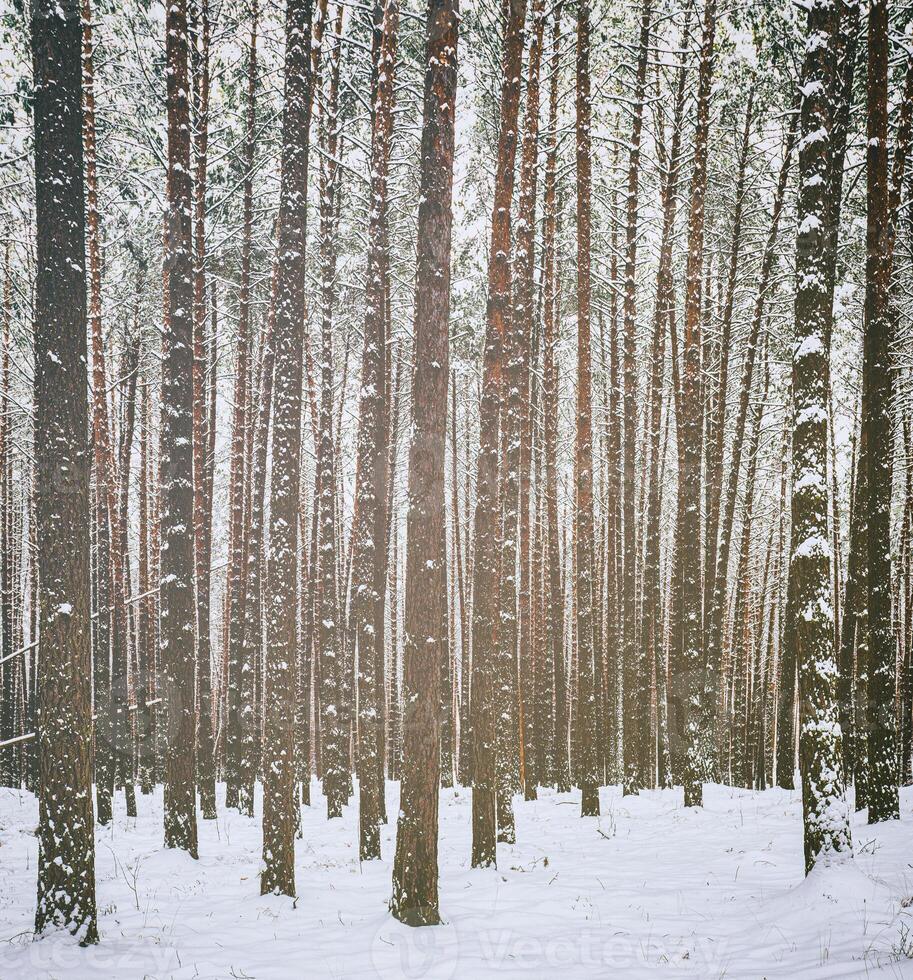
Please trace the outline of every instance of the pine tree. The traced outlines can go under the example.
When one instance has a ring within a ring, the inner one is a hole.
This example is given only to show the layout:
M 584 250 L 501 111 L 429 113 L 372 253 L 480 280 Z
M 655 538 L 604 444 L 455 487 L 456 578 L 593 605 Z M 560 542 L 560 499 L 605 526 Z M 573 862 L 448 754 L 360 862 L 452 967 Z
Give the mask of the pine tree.
M 517 137 L 525 0 L 510 0 L 504 5 L 505 22 L 503 42 L 499 132 L 489 260 L 486 338 L 479 419 L 480 435 L 476 489 L 473 595 L 473 676 L 472 681 L 474 774 L 472 867 L 495 865 L 498 820 L 512 820 L 512 804 L 505 798 L 507 762 L 504 756 L 506 737 L 498 738 L 496 718 L 505 707 L 502 700 L 510 689 L 499 631 L 500 568 L 499 529 L 501 514 L 499 457 L 502 443 L 501 411 L 511 296 L 511 217 Z M 502 804 L 498 814 L 498 793 Z
M 686 806 L 702 805 L 702 789 L 712 737 L 708 730 L 708 717 L 715 708 L 715 700 L 708 704 L 712 682 L 706 675 L 702 638 L 701 547 L 701 521 L 703 430 L 703 413 L 701 375 L 701 324 L 709 119 L 717 14 L 715 0 L 706 0 L 698 75 L 697 117 L 689 215 L 680 406 L 679 517 L 677 531 L 677 548 L 681 565 L 681 591 L 683 646 L 682 668 L 686 675 L 681 680 L 687 687 L 684 787 Z
M 360 839 L 361 860 L 380 858 L 379 820 L 380 799 L 384 791 L 382 757 L 378 759 L 378 728 L 382 721 L 377 659 L 383 659 L 383 631 L 378 629 L 378 611 L 383 609 L 382 585 L 384 560 L 387 447 L 386 364 L 388 353 L 385 288 L 387 275 L 387 178 L 393 122 L 395 67 L 399 11 L 397 0 L 386 0 L 383 7 L 381 37 L 375 48 L 377 82 L 374 94 L 371 165 L 371 201 L 365 322 L 365 334 L 360 396 L 356 502 L 357 519 L 352 555 L 352 607 L 358 647 Z
M 255 161 L 256 103 L 258 72 L 257 54 L 259 11 L 257 0 L 253 0 L 250 9 L 250 36 L 248 51 L 245 135 L 240 285 L 239 289 L 229 486 L 229 525 L 228 618 L 226 752 L 227 804 L 248 813 L 252 804 L 246 780 L 241 777 L 247 772 L 242 759 L 244 749 L 242 706 L 242 675 L 249 666 L 244 658 L 244 640 L 246 600 L 246 568 L 248 541 L 248 525 L 245 521 L 245 490 L 249 476 L 246 446 L 250 424 L 248 402 L 251 367 L 251 283 L 253 215 L 253 173 Z
M 415 334 L 415 367 L 413 375 L 412 438 L 409 446 L 404 685 L 404 763 L 393 877 L 392 914 L 402 922 L 414 926 L 439 924 L 437 843 L 440 752 L 438 670 L 440 655 L 443 590 L 440 582 L 444 575 L 445 455 L 449 369 L 450 258 L 459 9 L 453 0 L 429 0 L 426 31 L 425 76 L 416 271 Z
M 623 614 L 624 766 L 623 787 L 625 793 L 634 793 L 647 784 L 647 664 L 639 655 L 636 640 L 636 606 L 638 551 L 635 515 L 635 465 L 637 417 L 636 336 L 636 288 L 641 150 L 646 79 L 651 31 L 652 0 L 644 0 L 640 16 L 639 41 L 629 151 L 626 209 L 624 282 L 624 363 L 623 542 Z
M 867 95 L 867 203 L 868 207 L 863 381 L 867 397 L 863 397 L 863 435 L 867 448 L 866 498 L 868 631 L 871 672 L 868 703 L 869 823 L 899 818 L 898 776 L 895 725 L 897 647 L 892 613 L 891 510 L 893 479 L 893 401 L 894 393 L 889 302 L 892 270 L 892 243 L 888 172 L 888 73 L 889 53 L 887 0 L 873 0 L 869 7 Z
M 830 585 L 830 548 L 827 530 L 827 422 L 826 399 L 829 371 L 831 299 L 823 266 L 827 261 L 827 238 L 837 232 L 830 224 L 833 108 L 835 85 L 835 42 L 836 8 L 832 0 L 819 0 L 809 9 L 803 70 L 799 155 L 799 226 L 796 249 L 797 283 L 793 356 L 792 540 L 789 576 L 794 585 L 798 615 L 788 624 L 797 655 L 800 698 L 800 768 L 802 780 L 806 873 L 818 864 L 852 852 L 849 815 L 844 798 L 841 739 L 836 696 L 837 670 Z
M 310 53 L 312 0 L 289 0 L 286 11 L 286 66 L 275 317 L 274 414 L 271 435 L 270 527 L 268 589 L 266 598 L 267 644 L 264 697 L 265 737 L 262 894 L 295 895 L 294 855 L 295 807 L 294 699 L 297 640 L 298 503 L 300 481 L 303 330 L 305 313 L 304 266 L 306 243 L 307 177 L 312 79 Z
M 541 769 L 535 762 L 540 735 L 540 698 L 538 693 L 542 683 L 541 649 L 532 639 L 531 492 L 533 390 L 531 374 L 540 335 L 538 318 L 534 306 L 535 274 L 535 241 L 540 95 L 540 75 L 545 18 L 544 2 L 535 0 L 532 13 L 533 27 L 529 45 L 519 194 L 513 320 L 517 342 L 517 397 L 519 401 L 518 545 L 519 569 L 517 653 L 520 682 L 519 698 L 520 776 L 526 799 L 534 799 Z
M 210 477 L 211 458 L 209 451 L 210 429 L 215 427 L 215 418 L 209 416 L 207 380 L 206 336 L 207 320 L 206 271 L 206 202 L 210 72 L 210 17 L 208 0 L 197 0 L 195 29 L 200 38 L 192 50 L 195 128 L 193 149 L 195 169 L 193 192 L 194 258 L 193 345 L 193 414 L 194 532 L 197 623 L 196 627 L 198 692 L 197 751 L 198 782 L 203 819 L 216 819 L 213 729 L 211 712 L 212 698 L 210 574 L 212 551 L 212 493 Z
M 95 628 L 93 632 L 94 711 L 97 721 L 95 728 L 95 768 L 98 823 L 105 826 L 111 821 L 115 771 L 115 722 L 111 674 L 112 624 L 112 534 L 113 466 L 107 398 L 108 391 L 101 307 L 101 258 L 96 155 L 96 131 L 94 85 L 94 42 L 91 0 L 82 0 L 83 134 L 87 220 L 87 249 L 89 284 L 89 317 L 92 353 L 92 434 L 95 474 Z
M 6 743 L 0 750 L 0 785 L 18 787 L 21 782 L 21 773 L 17 771 L 17 750 L 19 743 L 13 740 L 23 733 L 16 730 L 15 717 L 16 711 L 15 690 L 21 676 L 22 660 L 15 653 L 12 634 L 13 618 L 11 587 L 12 575 L 13 543 L 8 532 L 12 481 L 7 478 L 12 454 L 10 415 L 10 323 L 12 315 L 12 282 L 10 246 L 7 242 L 4 261 L 2 345 L 2 367 L 0 371 L 0 513 L 0 607 L 2 642 L 2 662 L 0 666 L 2 689 L 0 696 L 0 741 Z
M 746 175 L 753 123 L 755 88 L 753 82 L 749 89 L 738 159 L 732 222 L 733 226 L 719 344 L 719 389 L 711 426 L 713 438 L 707 447 L 708 507 L 706 534 L 705 587 L 706 628 L 705 632 L 706 668 L 714 677 L 720 673 L 723 649 L 724 613 L 727 593 L 732 514 L 729 510 L 721 523 L 721 499 L 724 477 L 724 452 L 728 395 L 728 366 L 730 359 L 735 295 L 739 266 L 746 187 Z M 731 483 L 738 479 L 741 461 L 740 454 L 745 422 L 744 417 L 739 417 L 730 465 Z M 755 336 L 751 341 L 744 365 L 750 390 L 754 361 Z M 731 497 L 727 497 L 727 508 L 734 507 L 734 485 Z
M 577 777 L 582 793 L 581 816 L 599 816 L 599 802 L 594 729 L 596 720 L 595 707 L 596 661 L 594 615 L 594 519 L 593 486 L 591 329 L 590 325 L 591 293 L 591 195 L 592 189 L 590 63 L 590 0 L 577 0 L 576 94 L 577 234 L 577 312 L 578 346 L 576 430 L 576 560 L 578 711 L 580 757 L 577 763 Z
M 32 9 L 37 266 L 35 301 L 35 348 L 36 464 L 40 619 L 38 736 L 39 808 L 38 890 L 35 933 L 63 927 L 86 945 L 98 942 L 95 890 L 94 819 L 91 794 L 90 600 L 89 595 L 90 529 L 90 454 L 88 442 L 87 315 L 85 264 L 85 210 L 82 135 L 81 18 L 77 0 L 38 0 Z
M 322 147 L 320 177 L 320 279 L 321 347 L 320 359 L 321 393 L 317 462 L 320 484 L 319 507 L 319 621 L 318 637 L 321 678 L 324 787 L 328 818 L 340 817 L 348 795 L 345 756 L 344 684 L 345 641 L 339 592 L 339 563 L 337 497 L 338 472 L 334 417 L 333 314 L 336 295 L 336 238 L 338 181 L 339 177 L 338 152 L 339 41 L 331 54 L 329 77 L 320 122 Z M 336 20 L 341 20 L 341 6 Z
M 543 442 L 545 465 L 547 577 L 548 657 L 554 704 L 554 722 L 550 737 L 550 765 L 549 782 L 554 782 L 561 792 L 570 789 L 568 742 L 568 697 L 566 677 L 564 598 L 562 593 L 557 463 L 558 417 L 558 368 L 556 354 L 560 330 L 560 282 L 557 266 L 557 132 L 561 23 L 561 8 L 559 4 L 553 16 L 550 64 L 548 131 L 544 195 L 545 226 L 544 231 Z
M 165 846 L 185 849 L 192 857 L 197 858 L 197 833 L 195 799 L 195 630 L 193 538 L 189 532 L 193 525 L 193 470 L 192 465 L 193 259 L 191 247 L 191 191 L 187 0 L 175 0 L 167 9 L 166 36 L 168 144 L 168 210 L 166 218 L 165 260 L 168 271 L 168 316 L 163 364 L 160 450 L 162 487 L 161 618 L 162 679 L 167 721 L 165 771 Z

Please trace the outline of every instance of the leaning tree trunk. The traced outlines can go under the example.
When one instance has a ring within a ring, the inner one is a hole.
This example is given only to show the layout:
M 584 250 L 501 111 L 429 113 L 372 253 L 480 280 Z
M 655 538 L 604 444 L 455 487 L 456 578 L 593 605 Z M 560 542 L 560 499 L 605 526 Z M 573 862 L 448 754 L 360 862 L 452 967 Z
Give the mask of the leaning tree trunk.
M 445 460 L 449 366 L 450 263 L 455 112 L 457 69 L 458 8 L 452 0 L 430 0 L 427 18 L 426 63 L 417 244 L 412 440 L 409 447 L 404 675 L 404 758 L 391 907 L 394 917 L 412 926 L 439 924 L 437 843 L 440 758 L 440 693 L 438 686 L 442 621 L 446 618 L 440 606 L 444 596 Z
M 90 452 L 88 443 L 87 326 L 81 87 L 81 18 L 77 0 L 37 0 L 32 9 L 36 215 L 35 368 L 35 439 L 40 617 L 38 739 L 39 803 L 36 935 L 56 926 L 67 930 L 85 944 L 98 942 L 95 891 L 94 819 L 91 794 L 90 591 Z

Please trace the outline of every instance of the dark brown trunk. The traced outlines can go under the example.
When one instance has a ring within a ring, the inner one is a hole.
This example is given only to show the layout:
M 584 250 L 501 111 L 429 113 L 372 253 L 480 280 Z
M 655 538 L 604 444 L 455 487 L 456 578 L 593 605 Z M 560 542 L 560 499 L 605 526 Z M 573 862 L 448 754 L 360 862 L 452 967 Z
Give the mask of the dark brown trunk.
M 415 332 L 415 366 L 413 376 L 412 439 L 409 447 L 405 635 L 403 683 L 405 688 L 404 757 L 391 906 L 394 917 L 411 926 L 439 924 L 437 848 L 440 754 L 438 666 L 440 662 L 441 626 L 446 614 L 439 605 L 444 595 L 445 556 L 441 548 L 445 535 L 445 456 L 449 362 L 450 263 L 455 111 L 457 68 L 458 9 L 452 0 L 430 0 L 427 18 L 426 63 L 417 245 Z
M 193 257 L 191 247 L 191 191 L 187 0 L 175 0 L 167 9 L 166 32 L 168 147 L 168 208 L 165 231 L 165 261 L 168 272 L 169 313 L 164 342 L 160 452 L 162 489 L 161 610 L 161 681 L 167 721 L 165 789 L 165 846 L 185 849 L 192 857 L 197 858 L 197 834 L 195 798 L 194 567 L 193 540 L 187 530 L 193 526 L 193 475 L 192 452 L 193 400 L 192 377 L 193 347 Z
M 265 728 L 264 747 L 263 871 L 261 875 L 261 894 L 295 895 L 294 836 L 296 826 L 294 725 L 297 682 L 297 593 L 303 333 L 305 314 L 305 269 L 308 153 L 313 75 L 309 49 L 313 10 L 311 0 L 290 0 L 286 12 L 286 57 L 282 147 L 282 179 L 280 193 L 274 339 L 274 409 L 271 436 L 271 457 L 269 553 L 265 602 L 267 642 L 263 697 Z
M 81 16 L 76 0 L 39 0 L 32 8 L 33 99 L 36 207 L 35 372 L 35 443 L 40 617 L 38 737 L 39 806 L 36 935 L 53 928 L 66 929 L 84 945 L 97 943 L 94 828 L 91 796 L 90 591 L 90 448 L 88 443 L 87 324 L 81 84 Z
M 888 0 L 872 0 L 869 6 L 867 94 L 867 236 L 863 384 L 863 440 L 867 449 L 866 543 L 867 555 L 867 594 L 870 668 L 867 729 L 869 772 L 868 791 L 869 823 L 899 818 L 898 763 L 895 729 L 896 669 L 897 649 L 892 613 L 891 514 L 894 446 L 893 429 L 894 367 L 891 346 L 890 288 L 892 275 L 893 241 L 888 174 L 888 89 L 889 67 Z

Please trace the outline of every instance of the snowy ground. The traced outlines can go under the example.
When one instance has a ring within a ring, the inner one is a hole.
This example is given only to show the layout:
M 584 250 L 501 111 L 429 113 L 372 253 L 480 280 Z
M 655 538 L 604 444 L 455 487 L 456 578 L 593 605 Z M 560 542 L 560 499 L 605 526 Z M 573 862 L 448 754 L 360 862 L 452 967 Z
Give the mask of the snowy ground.
M 856 815 L 854 863 L 803 878 L 799 795 L 778 790 L 757 794 L 708 786 L 703 810 L 684 810 L 680 791 L 651 792 L 623 800 L 617 788 L 602 789 L 602 818 L 580 820 L 578 794 L 543 793 L 538 802 L 516 802 L 518 845 L 499 847 L 499 870 L 473 871 L 470 867 L 470 794 L 456 789 L 443 792 L 441 807 L 441 904 L 445 926 L 409 930 L 387 914 L 395 825 L 383 828 L 384 861 L 358 866 L 355 807 L 329 823 L 315 783 L 315 807 L 303 809 L 303 840 L 297 841 L 297 900 L 259 896 L 260 823 L 223 810 L 216 822 L 200 822 L 200 861 L 161 848 L 162 797 L 139 798 L 141 817 L 128 820 L 119 798 L 114 824 L 96 837 L 100 946 L 82 950 L 60 935 L 33 942 L 37 805 L 32 795 L 0 789 L 0 978 L 120 978 L 327 978 L 642 977 L 913 977 L 913 885 L 913 790 L 903 791 L 901 822 L 870 828 Z M 398 786 L 388 784 L 388 812 L 396 813 Z

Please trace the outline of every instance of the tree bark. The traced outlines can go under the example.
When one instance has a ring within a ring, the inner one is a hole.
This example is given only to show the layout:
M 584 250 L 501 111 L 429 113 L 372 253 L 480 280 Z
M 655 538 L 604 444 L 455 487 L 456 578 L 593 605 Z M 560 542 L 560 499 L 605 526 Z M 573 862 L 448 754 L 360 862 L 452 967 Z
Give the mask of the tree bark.
M 679 472 L 679 519 L 677 531 L 677 548 L 681 565 L 682 651 L 683 683 L 688 690 L 685 718 L 686 743 L 683 776 L 686 806 L 702 805 L 702 788 L 713 738 L 708 726 L 716 701 L 706 702 L 712 696 L 713 684 L 705 669 L 702 636 L 702 604 L 701 508 L 702 504 L 703 406 L 701 376 L 701 350 L 702 280 L 710 100 L 714 61 L 714 42 L 716 30 L 716 1 L 707 0 L 704 12 L 703 33 L 698 78 L 697 115 L 688 230 L 688 245 L 679 425 L 681 454 Z
M 832 0 L 822 0 L 809 9 L 802 83 L 799 164 L 800 189 L 796 254 L 797 280 L 793 358 L 793 446 L 792 537 L 790 569 L 798 615 L 787 625 L 793 632 L 798 666 L 800 701 L 800 767 L 802 782 L 806 873 L 816 866 L 852 853 L 849 814 L 844 797 L 841 739 L 837 701 L 837 676 L 830 583 L 830 547 L 827 528 L 827 390 L 829 383 L 830 328 L 832 299 L 827 283 L 828 238 L 837 234 L 830 221 L 833 212 L 831 170 L 833 162 L 836 9 Z
M 895 718 L 897 645 L 892 615 L 890 532 L 894 450 L 893 425 L 894 368 L 891 347 L 890 291 L 892 272 L 892 229 L 888 172 L 888 98 L 889 52 L 887 0 L 872 0 L 869 7 L 867 94 L 867 236 L 863 384 L 866 389 L 862 424 L 867 453 L 867 591 L 870 670 L 868 706 L 868 823 L 899 818 L 898 765 Z
M 94 819 L 91 795 L 90 601 L 89 596 L 90 527 L 90 452 L 88 443 L 87 322 L 81 84 L 81 18 L 77 0 L 37 0 L 32 9 L 33 99 L 37 244 L 35 310 L 36 507 L 40 605 L 38 741 L 39 802 L 36 934 L 55 928 L 66 929 L 84 945 L 98 942 L 95 891 Z
M 636 793 L 646 785 L 649 696 L 647 688 L 648 667 L 637 646 L 636 620 L 638 547 L 635 516 L 635 468 L 637 417 L 636 324 L 636 285 L 641 141 L 652 16 L 652 0 L 643 0 L 640 17 L 639 46 L 634 89 L 627 186 L 626 211 L 623 318 L 624 322 L 624 356 L 623 543 L 623 634 L 624 690 L 623 749 L 624 761 L 623 790 L 625 794 Z
M 497 800 L 499 786 L 498 749 L 496 742 L 496 714 L 504 708 L 499 698 L 503 691 L 503 657 L 499 656 L 500 640 L 498 619 L 500 590 L 499 522 L 501 513 L 499 489 L 500 420 L 505 351 L 510 314 L 511 294 L 511 205 L 513 191 L 526 0 L 509 0 L 504 7 L 506 19 L 502 55 L 502 78 L 500 98 L 500 119 L 488 275 L 487 321 L 481 402 L 479 414 L 480 442 L 477 471 L 473 581 L 473 748 L 474 754 L 472 867 L 482 867 L 496 864 Z M 502 806 L 503 819 L 510 808 Z
M 164 342 L 160 452 L 162 488 L 161 613 L 162 696 L 165 704 L 167 723 L 165 790 L 165 846 L 186 850 L 192 857 L 197 858 L 197 832 L 195 802 L 194 568 L 193 539 L 187 532 L 193 525 L 193 476 L 192 453 L 193 400 L 192 379 L 193 343 L 193 259 L 191 247 L 191 194 L 187 0 L 176 0 L 167 7 L 166 34 L 168 145 L 168 171 L 165 261 L 168 272 L 169 313 Z
M 248 464 L 246 450 L 249 424 L 247 399 L 250 386 L 251 337 L 250 294 L 253 209 L 253 171 L 255 160 L 258 13 L 258 0 L 252 0 L 250 13 L 251 21 L 248 54 L 246 123 L 245 134 L 240 288 L 239 289 L 229 486 L 228 655 L 226 739 L 226 800 L 228 806 L 238 806 L 244 812 L 249 812 L 250 801 L 241 777 L 243 770 L 242 673 L 252 667 L 244 661 L 245 608 L 247 603 L 245 573 L 248 539 L 248 523 L 244 521 L 245 492 Z
M 359 418 L 356 488 L 356 523 L 353 541 L 351 605 L 357 643 L 359 714 L 358 748 L 360 860 L 380 859 L 380 800 L 384 790 L 382 759 L 378 760 L 378 728 L 383 724 L 378 682 L 378 658 L 383 659 L 383 632 L 378 630 L 378 611 L 383 605 L 382 585 L 385 577 L 386 489 L 388 396 L 386 363 L 388 345 L 386 316 L 387 218 L 387 178 L 393 123 L 395 68 L 399 12 L 397 0 L 384 0 L 380 39 L 376 46 L 376 89 L 374 94 L 370 172 L 371 184 L 366 302 Z
M 337 473 L 334 431 L 333 309 L 335 300 L 336 250 L 335 242 L 336 202 L 338 171 L 337 155 L 338 49 L 333 55 L 323 117 L 320 124 L 324 151 L 320 175 L 321 351 L 320 363 L 321 385 L 320 427 L 317 461 L 320 474 L 319 576 L 320 580 L 319 651 L 321 677 L 324 790 L 329 818 L 340 817 L 347 797 L 347 776 L 345 763 L 344 686 L 345 637 L 339 600 L 339 551 L 337 537 Z
M 449 366 L 450 263 L 458 27 L 459 13 L 455 0 L 430 0 L 427 13 L 424 102 L 417 246 L 412 440 L 409 447 L 404 675 L 404 757 L 391 906 L 393 917 L 410 926 L 439 924 L 437 844 L 440 755 L 438 668 L 445 612 L 439 606 L 444 596 L 445 460 Z
M 577 763 L 577 780 L 581 789 L 581 816 L 599 816 L 599 801 L 594 728 L 596 720 L 595 689 L 596 674 L 594 640 L 594 539 L 591 332 L 590 320 L 591 294 L 591 195 L 592 191 L 590 61 L 590 0 L 578 0 L 577 15 L 576 88 L 577 240 L 577 319 L 578 341 L 576 428 L 576 599 L 578 705 L 579 759 Z
M 557 268 L 557 135 L 561 23 L 561 5 L 554 12 L 551 44 L 548 131 L 544 196 L 545 226 L 544 241 L 543 434 L 545 465 L 545 481 L 548 566 L 546 589 L 548 609 L 548 659 L 554 703 L 554 715 L 549 748 L 549 781 L 564 793 L 571 788 L 568 749 L 568 698 L 566 677 L 564 600 L 562 590 L 558 503 L 557 451 L 558 429 L 558 372 L 556 354 L 560 328 L 560 281 Z
M 267 587 L 267 637 L 264 682 L 265 739 L 262 894 L 294 895 L 295 769 L 294 733 L 297 650 L 297 592 L 303 332 L 305 313 L 305 266 L 307 199 L 307 178 L 312 79 L 310 52 L 312 0 L 289 0 L 286 13 L 286 64 L 275 315 L 274 410 L 271 440 L 270 524 Z
M 210 629 L 210 572 L 212 544 L 212 496 L 208 478 L 209 458 L 209 430 L 216 420 L 208 416 L 206 337 L 207 316 L 206 287 L 206 229 L 205 225 L 210 72 L 209 63 L 210 25 L 208 0 L 200 0 L 196 28 L 200 39 L 193 49 L 193 86 L 195 115 L 194 146 L 195 177 L 193 191 L 194 223 L 193 392 L 194 538 L 196 564 L 197 662 L 198 697 L 197 740 L 197 774 L 203 819 L 216 819 L 214 752 L 211 705 L 212 677 Z

